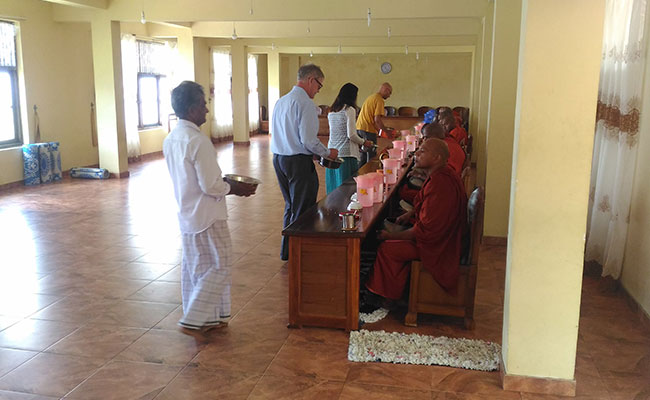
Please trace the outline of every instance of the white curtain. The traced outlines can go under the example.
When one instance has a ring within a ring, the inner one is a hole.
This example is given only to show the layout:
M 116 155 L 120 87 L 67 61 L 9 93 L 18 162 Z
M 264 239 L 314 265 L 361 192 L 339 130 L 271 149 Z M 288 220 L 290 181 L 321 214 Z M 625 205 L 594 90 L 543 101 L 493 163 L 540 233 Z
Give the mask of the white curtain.
M 258 66 L 258 55 L 248 55 L 248 83 L 249 95 L 248 99 L 249 117 L 249 132 L 258 132 L 260 123 L 259 118 L 259 104 L 258 81 L 257 64 Z
M 211 136 L 218 139 L 233 135 L 233 117 L 232 106 L 231 83 L 232 76 L 231 55 L 227 50 L 212 48 L 212 59 L 211 78 L 212 86 L 210 89 L 210 95 L 212 102 Z
M 603 276 L 611 275 L 615 280 L 620 277 L 629 222 L 630 205 L 637 150 L 645 57 L 645 42 L 644 35 L 646 0 L 607 0 L 598 104 L 590 194 L 590 203 L 585 261 L 598 261 L 603 267 Z
M 141 150 L 138 126 L 137 82 L 138 68 L 138 56 L 136 39 L 134 35 L 130 34 L 123 34 L 121 42 L 122 64 L 123 83 L 126 133 L 127 149 L 128 158 L 137 160 L 141 155 Z

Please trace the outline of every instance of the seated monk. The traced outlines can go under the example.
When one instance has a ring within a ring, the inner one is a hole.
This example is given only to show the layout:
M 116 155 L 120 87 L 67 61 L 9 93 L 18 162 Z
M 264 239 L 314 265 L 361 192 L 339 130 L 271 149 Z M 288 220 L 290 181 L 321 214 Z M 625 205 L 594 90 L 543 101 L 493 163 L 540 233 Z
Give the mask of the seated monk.
M 462 172 L 463 165 L 465 161 L 466 155 L 465 151 L 462 148 L 450 134 L 450 123 L 446 124 L 435 124 L 439 126 L 432 126 L 429 125 L 423 129 L 423 137 L 425 140 L 429 138 L 435 138 L 443 140 L 447 143 L 449 151 L 448 165 L 460 176 Z M 444 117 L 443 121 L 448 121 L 448 117 Z
M 442 125 L 436 122 L 433 122 L 422 127 L 423 141 L 431 138 L 435 138 L 443 140 L 447 143 L 449 151 L 448 165 L 460 176 L 461 174 L 466 155 L 465 153 L 458 143 L 456 143 L 454 139 L 446 135 L 445 130 Z M 412 188 L 407 185 L 403 185 L 399 190 L 399 197 L 410 204 L 413 204 L 415 197 L 420 190 Z M 425 171 L 416 167 L 410 171 L 408 176 L 414 176 L 426 180 L 427 176 Z
M 379 246 L 375 263 L 366 286 L 370 292 L 388 299 L 396 300 L 401 298 L 409 276 L 408 262 L 417 259 L 421 260 L 423 266 L 443 288 L 452 294 L 456 294 L 459 271 L 459 262 L 461 250 L 461 237 L 466 224 L 466 212 L 467 200 L 464 189 L 459 177 L 447 164 L 449 153 L 445 142 L 438 139 L 427 139 L 416 152 L 416 167 L 428 170 L 429 176 L 416 198 L 413 211 L 400 216 L 396 221 L 402 224 L 410 219 L 412 214 L 415 218 L 414 226 L 400 232 L 381 231 L 378 238 L 386 240 Z
M 452 116 L 444 115 L 446 116 L 441 117 L 440 122 L 445 128 L 447 134 L 455 140 L 463 148 L 467 145 L 468 135 L 464 128 L 457 123 L 456 119 Z

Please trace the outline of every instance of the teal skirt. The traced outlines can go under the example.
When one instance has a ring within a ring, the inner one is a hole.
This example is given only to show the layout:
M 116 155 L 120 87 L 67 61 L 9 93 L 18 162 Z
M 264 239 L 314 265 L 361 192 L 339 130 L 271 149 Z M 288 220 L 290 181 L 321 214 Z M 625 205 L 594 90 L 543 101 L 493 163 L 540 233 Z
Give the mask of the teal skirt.
M 326 169 L 326 185 L 327 195 L 339 186 L 345 181 L 349 179 L 358 169 L 358 160 L 353 157 L 343 157 L 344 161 L 338 169 Z

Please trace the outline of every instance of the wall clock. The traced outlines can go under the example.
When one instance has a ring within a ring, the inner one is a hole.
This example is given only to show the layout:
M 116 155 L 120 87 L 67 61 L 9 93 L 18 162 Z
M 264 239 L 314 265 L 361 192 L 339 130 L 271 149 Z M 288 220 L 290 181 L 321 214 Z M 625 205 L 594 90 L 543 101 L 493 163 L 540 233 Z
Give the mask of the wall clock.
M 392 66 L 389 62 L 385 62 L 383 63 L 382 63 L 380 68 L 382 73 L 387 74 L 391 72 L 392 70 Z

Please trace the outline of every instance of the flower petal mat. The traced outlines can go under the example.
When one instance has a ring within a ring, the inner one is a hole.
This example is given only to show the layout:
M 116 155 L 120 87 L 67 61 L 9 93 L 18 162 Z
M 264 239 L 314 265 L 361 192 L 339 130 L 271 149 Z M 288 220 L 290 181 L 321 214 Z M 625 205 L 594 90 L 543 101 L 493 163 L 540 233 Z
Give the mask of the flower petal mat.
M 388 315 L 389 311 L 389 310 L 384 308 L 380 308 L 371 313 L 359 313 L 359 320 L 364 323 L 373 323 L 383 319 Z
M 496 343 L 472 339 L 440 337 L 393 332 L 360 330 L 350 332 L 348 360 L 356 362 L 381 362 L 405 364 L 438 365 L 485 371 L 491 371 L 498 370 L 501 350 L 500 345 Z

